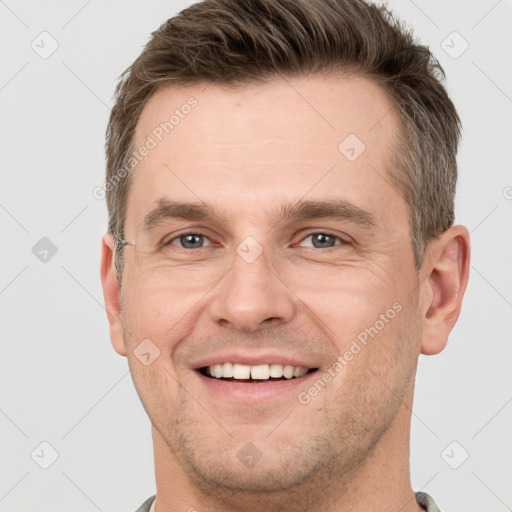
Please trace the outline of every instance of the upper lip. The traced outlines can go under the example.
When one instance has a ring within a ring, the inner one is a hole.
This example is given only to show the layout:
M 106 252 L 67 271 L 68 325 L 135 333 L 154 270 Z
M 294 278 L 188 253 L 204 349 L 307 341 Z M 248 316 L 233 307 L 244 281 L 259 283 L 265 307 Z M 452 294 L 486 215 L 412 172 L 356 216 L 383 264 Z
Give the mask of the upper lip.
M 241 352 L 230 352 L 214 354 L 205 357 L 193 363 L 192 368 L 197 370 L 201 368 L 218 364 L 222 364 L 227 362 L 252 366 L 267 364 L 274 364 L 289 365 L 299 367 L 304 367 L 309 369 L 318 367 L 318 366 L 295 356 L 279 353 L 274 353 L 268 352 L 264 353 L 252 354 L 240 351 Z

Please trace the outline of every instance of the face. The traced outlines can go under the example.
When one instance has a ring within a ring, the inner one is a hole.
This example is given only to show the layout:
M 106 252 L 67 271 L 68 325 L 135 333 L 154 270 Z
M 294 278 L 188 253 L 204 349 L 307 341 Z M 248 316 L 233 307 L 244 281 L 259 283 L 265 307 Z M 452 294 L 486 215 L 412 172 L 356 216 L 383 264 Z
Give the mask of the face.
M 145 106 L 137 127 L 134 147 L 152 146 L 135 170 L 127 204 L 125 239 L 135 244 L 125 246 L 121 296 L 123 340 L 116 348 L 128 358 L 136 389 L 151 420 L 159 455 L 198 484 L 267 492 L 346 472 L 363 464 L 386 433 L 401 421 L 404 404 L 410 402 L 421 334 L 417 274 L 411 245 L 408 206 L 391 183 L 389 165 L 398 131 L 398 119 L 386 94 L 375 83 L 359 77 L 311 77 L 232 88 L 202 84 L 158 90 Z M 161 129 L 174 112 L 173 128 Z

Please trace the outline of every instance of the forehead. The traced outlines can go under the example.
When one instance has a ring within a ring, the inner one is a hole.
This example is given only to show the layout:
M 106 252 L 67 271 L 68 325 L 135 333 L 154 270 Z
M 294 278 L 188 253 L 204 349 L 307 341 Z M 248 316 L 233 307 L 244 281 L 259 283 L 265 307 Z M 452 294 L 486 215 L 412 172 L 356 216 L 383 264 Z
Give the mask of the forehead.
M 231 87 L 199 83 L 183 87 L 166 87 L 158 89 L 145 105 L 137 125 L 133 146 L 136 151 L 145 153 L 133 171 L 134 179 L 128 200 L 127 221 L 130 215 L 144 215 L 163 197 L 199 202 L 204 200 L 224 210 L 230 209 L 241 214 L 263 215 L 262 206 L 266 204 L 275 211 L 276 203 L 293 202 L 307 195 L 309 199 L 332 198 L 337 194 L 358 204 L 366 204 L 379 216 L 384 210 L 388 216 L 404 217 L 405 205 L 396 188 L 391 184 L 389 164 L 399 131 L 399 122 L 391 100 L 383 89 L 368 79 L 354 76 L 310 77 L 276 79 L 263 83 Z M 147 151 L 141 151 L 144 146 L 151 148 Z

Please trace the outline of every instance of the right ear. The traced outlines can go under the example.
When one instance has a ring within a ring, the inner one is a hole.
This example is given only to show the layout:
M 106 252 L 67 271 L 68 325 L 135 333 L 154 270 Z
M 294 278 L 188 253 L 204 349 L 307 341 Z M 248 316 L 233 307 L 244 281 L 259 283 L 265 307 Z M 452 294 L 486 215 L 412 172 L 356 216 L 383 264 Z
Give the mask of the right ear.
M 106 233 L 102 238 L 101 273 L 101 278 L 104 298 L 107 315 L 110 327 L 110 337 L 112 345 L 118 354 L 126 356 L 126 352 L 123 333 L 121 317 L 120 290 L 119 281 L 115 267 L 115 242 L 112 233 Z

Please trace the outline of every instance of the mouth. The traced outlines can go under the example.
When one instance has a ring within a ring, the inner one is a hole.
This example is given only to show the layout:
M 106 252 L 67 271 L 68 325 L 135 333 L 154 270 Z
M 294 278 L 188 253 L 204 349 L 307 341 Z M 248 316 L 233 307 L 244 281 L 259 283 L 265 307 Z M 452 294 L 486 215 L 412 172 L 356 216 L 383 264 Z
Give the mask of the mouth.
M 207 400 L 212 400 L 220 407 L 243 406 L 242 411 L 247 411 L 246 407 L 250 404 L 260 405 L 266 403 L 274 412 L 286 403 L 293 402 L 301 391 L 311 384 L 317 377 L 317 373 L 321 368 L 317 361 L 308 367 L 308 358 L 284 353 L 278 354 L 235 351 L 230 353 L 207 355 L 202 360 L 194 362 L 191 369 L 197 385 L 197 397 L 204 395 Z
M 251 384 L 260 383 L 266 383 L 278 381 L 287 381 L 300 379 L 306 375 L 318 371 L 318 368 L 309 368 L 301 366 L 284 365 L 277 363 L 249 365 L 228 362 L 202 367 L 196 370 L 203 376 L 210 379 L 232 382 Z

